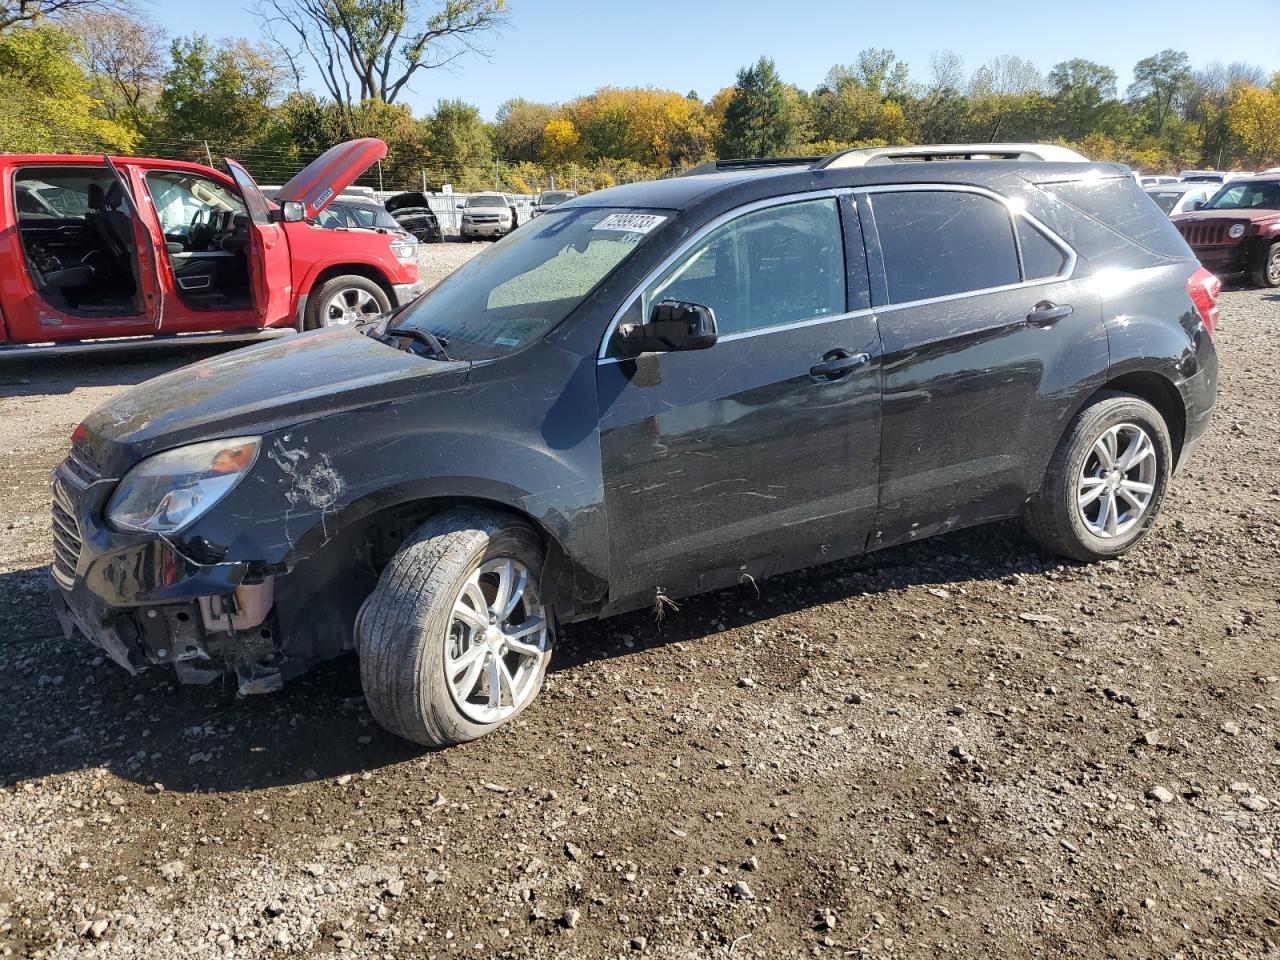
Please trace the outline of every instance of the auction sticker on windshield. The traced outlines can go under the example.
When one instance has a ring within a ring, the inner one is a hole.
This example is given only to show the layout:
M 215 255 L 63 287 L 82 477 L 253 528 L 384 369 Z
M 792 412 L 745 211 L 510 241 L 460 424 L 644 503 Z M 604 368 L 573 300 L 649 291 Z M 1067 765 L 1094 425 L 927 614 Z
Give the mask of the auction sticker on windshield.
M 644 214 L 615 213 L 606 217 L 591 228 L 596 231 L 611 231 L 646 234 L 652 231 L 668 218 L 662 215 Z

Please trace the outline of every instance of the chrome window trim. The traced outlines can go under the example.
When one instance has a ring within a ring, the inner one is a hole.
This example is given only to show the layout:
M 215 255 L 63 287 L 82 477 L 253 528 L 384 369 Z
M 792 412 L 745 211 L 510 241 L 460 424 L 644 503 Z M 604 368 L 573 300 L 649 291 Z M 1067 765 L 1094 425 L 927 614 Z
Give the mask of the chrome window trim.
M 606 356 L 607 349 L 622 317 L 648 286 L 669 267 L 710 232 L 739 217 L 762 209 L 809 200 L 894 192 L 956 192 L 978 194 L 1000 203 L 1008 214 L 1020 272 L 1025 273 L 1020 240 L 1016 227 L 1016 218 L 1022 218 L 1065 255 L 1063 267 L 1053 276 L 993 287 L 976 289 L 937 297 L 874 306 L 853 311 L 746 330 L 720 337 L 717 342 L 727 342 L 789 329 L 989 294 L 1061 282 L 1072 277 L 1078 264 L 1078 255 L 1068 243 L 1051 229 L 1012 200 L 994 191 L 976 185 L 921 182 L 834 188 L 783 195 L 757 200 L 721 214 L 697 230 L 647 274 L 624 298 L 606 328 L 597 353 L 597 365 L 620 362 L 623 358 Z

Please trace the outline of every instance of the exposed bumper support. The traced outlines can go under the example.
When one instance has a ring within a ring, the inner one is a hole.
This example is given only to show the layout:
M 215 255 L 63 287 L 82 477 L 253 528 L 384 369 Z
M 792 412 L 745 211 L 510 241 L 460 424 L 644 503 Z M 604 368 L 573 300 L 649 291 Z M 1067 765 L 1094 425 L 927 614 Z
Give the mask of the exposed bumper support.
M 393 285 L 393 290 L 394 298 L 393 307 L 405 305 L 419 296 L 425 291 L 426 287 L 422 281 L 418 281 L 410 284 L 399 284 Z

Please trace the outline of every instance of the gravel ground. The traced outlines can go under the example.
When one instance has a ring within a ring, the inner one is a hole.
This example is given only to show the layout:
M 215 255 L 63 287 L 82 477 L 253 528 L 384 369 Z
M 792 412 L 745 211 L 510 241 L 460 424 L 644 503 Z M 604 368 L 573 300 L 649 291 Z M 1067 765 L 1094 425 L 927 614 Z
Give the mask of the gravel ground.
M 1224 295 L 1219 413 L 1209 441 L 1175 485 L 1156 532 L 1122 562 L 1069 567 L 1030 548 L 1013 524 L 952 536 L 686 602 L 660 624 L 644 613 L 567 629 L 543 695 L 512 727 L 477 743 L 432 754 L 383 735 L 365 709 L 352 657 L 328 664 L 277 695 L 238 701 L 229 690 L 179 688 L 161 671 L 131 679 L 84 644 L 63 642 L 42 593 L 49 557 L 46 480 L 78 418 L 123 386 L 193 359 L 191 351 L 0 368 L 0 954 L 34 957 L 257 957 L 295 955 L 379 957 L 1262 957 L 1280 946 L 1280 654 L 1280 422 L 1280 296 L 1242 290 Z M 433 259 L 483 245 L 444 244 L 423 253 Z
M 463 241 L 453 237 L 441 243 L 419 244 L 419 257 L 420 275 L 429 286 L 433 286 L 476 254 L 492 246 L 492 241 Z

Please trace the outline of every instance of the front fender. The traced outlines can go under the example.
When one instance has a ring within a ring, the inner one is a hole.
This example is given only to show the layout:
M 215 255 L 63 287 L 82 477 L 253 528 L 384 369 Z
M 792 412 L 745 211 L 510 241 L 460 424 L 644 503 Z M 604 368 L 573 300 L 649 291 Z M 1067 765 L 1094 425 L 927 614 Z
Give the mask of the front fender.
M 337 534 L 377 511 L 426 500 L 479 501 L 529 516 L 549 534 L 577 568 L 604 583 L 608 577 L 607 535 L 595 410 L 594 364 L 543 344 L 524 352 L 542 351 L 541 357 L 513 357 L 476 365 L 465 385 L 446 392 L 411 393 L 386 403 L 348 410 L 267 434 L 252 473 L 184 536 L 182 547 L 203 562 L 242 561 L 284 571 L 317 552 Z

